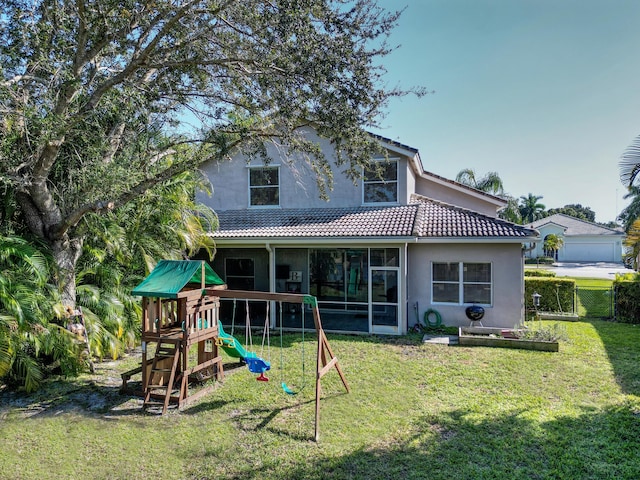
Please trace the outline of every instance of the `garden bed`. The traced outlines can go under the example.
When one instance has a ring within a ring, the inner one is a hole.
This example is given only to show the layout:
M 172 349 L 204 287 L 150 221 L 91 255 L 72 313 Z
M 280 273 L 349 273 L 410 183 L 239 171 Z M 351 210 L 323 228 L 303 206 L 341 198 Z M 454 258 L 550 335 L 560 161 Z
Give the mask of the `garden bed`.
M 518 338 L 507 338 L 516 336 L 517 331 L 512 329 L 507 329 L 488 327 L 459 327 L 459 345 L 466 346 L 484 346 L 523 349 L 542 351 L 559 352 L 559 342 L 535 340 Z
M 538 312 L 537 317 L 542 320 L 557 320 L 574 321 L 578 321 L 578 313 L 548 312 Z

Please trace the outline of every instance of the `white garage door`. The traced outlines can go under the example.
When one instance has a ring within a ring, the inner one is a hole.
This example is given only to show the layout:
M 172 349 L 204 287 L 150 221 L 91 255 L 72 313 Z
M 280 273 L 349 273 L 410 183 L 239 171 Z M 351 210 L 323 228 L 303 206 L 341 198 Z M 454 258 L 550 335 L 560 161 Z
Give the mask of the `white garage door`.
M 563 249 L 563 261 L 582 261 L 605 262 L 610 262 L 615 261 L 614 256 L 614 245 L 611 243 L 566 243 Z

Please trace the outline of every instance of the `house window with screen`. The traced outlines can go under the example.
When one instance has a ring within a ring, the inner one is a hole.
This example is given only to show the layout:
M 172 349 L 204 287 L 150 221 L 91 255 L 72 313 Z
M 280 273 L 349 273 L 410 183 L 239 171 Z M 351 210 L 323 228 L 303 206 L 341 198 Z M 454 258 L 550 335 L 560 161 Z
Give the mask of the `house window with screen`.
M 243 290 L 254 290 L 255 284 L 255 277 L 254 260 L 250 258 L 225 258 L 225 267 L 226 283 L 230 289 Z
M 279 206 L 279 170 L 277 166 L 273 167 L 253 167 L 249 169 L 249 186 L 250 206 Z
M 373 161 L 364 169 L 363 186 L 363 203 L 397 203 L 398 199 L 398 160 L 385 160 L 383 161 Z
M 432 267 L 432 299 L 434 303 L 492 305 L 492 269 L 490 263 L 455 262 L 440 263 L 433 262 Z

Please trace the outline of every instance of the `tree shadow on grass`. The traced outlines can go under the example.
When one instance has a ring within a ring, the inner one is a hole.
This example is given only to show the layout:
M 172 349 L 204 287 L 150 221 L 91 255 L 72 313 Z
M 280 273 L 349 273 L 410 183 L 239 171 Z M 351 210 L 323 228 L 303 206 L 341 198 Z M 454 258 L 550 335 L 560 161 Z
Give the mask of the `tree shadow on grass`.
M 496 417 L 481 416 L 460 410 L 417 418 L 413 425 L 411 434 L 403 435 L 392 433 L 371 446 L 354 449 L 352 453 L 336 457 L 329 455 L 304 455 L 304 461 L 296 462 L 287 458 L 286 446 L 274 452 L 272 458 L 263 458 L 260 470 L 249 462 L 235 461 L 234 470 L 222 475 L 212 467 L 220 460 L 214 452 L 191 460 L 190 478 L 210 478 L 231 479 L 285 478 L 290 479 L 389 479 L 393 478 L 426 479 L 593 479 L 611 478 L 620 479 L 640 479 L 640 420 L 637 412 L 626 406 L 599 411 L 584 409 L 579 416 L 563 417 L 543 423 L 529 420 L 530 412 L 515 412 Z M 322 451 L 322 440 L 317 447 Z
M 37 392 L 30 394 L 19 392 L 5 392 L 0 396 L 1 402 L 9 407 L 17 410 L 25 418 L 37 416 L 56 416 L 62 414 L 71 414 L 91 416 L 115 415 L 119 416 L 136 414 L 141 405 L 133 395 L 121 395 L 119 387 L 112 385 L 102 385 L 92 380 L 63 379 L 50 381 Z
M 598 320 L 589 321 L 596 330 L 603 343 L 605 350 L 615 374 L 615 379 L 624 393 L 635 395 L 640 395 L 640 372 L 638 368 L 638 360 L 640 357 L 640 325 L 623 324 Z

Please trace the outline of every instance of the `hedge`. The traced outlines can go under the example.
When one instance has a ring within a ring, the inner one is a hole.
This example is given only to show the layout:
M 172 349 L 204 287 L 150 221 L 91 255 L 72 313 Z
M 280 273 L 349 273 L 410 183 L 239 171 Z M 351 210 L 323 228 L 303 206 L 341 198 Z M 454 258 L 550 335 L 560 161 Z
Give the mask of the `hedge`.
M 535 310 L 532 297 L 535 292 L 541 295 L 538 310 L 548 312 L 558 312 L 573 313 L 576 284 L 575 279 L 565 278 L 525 277 L 525 307 L 529 312 Z
M 615 320 L 624 323 L 640 324 L 640 282 L 636 281 L 614 281 L 615 303 Z
M 539 269 L 534 270 L 526 269 L 524 272 L 524 276 L 527 277 L 556 277 L 556 273 L 548 270 L 537 270 Z

